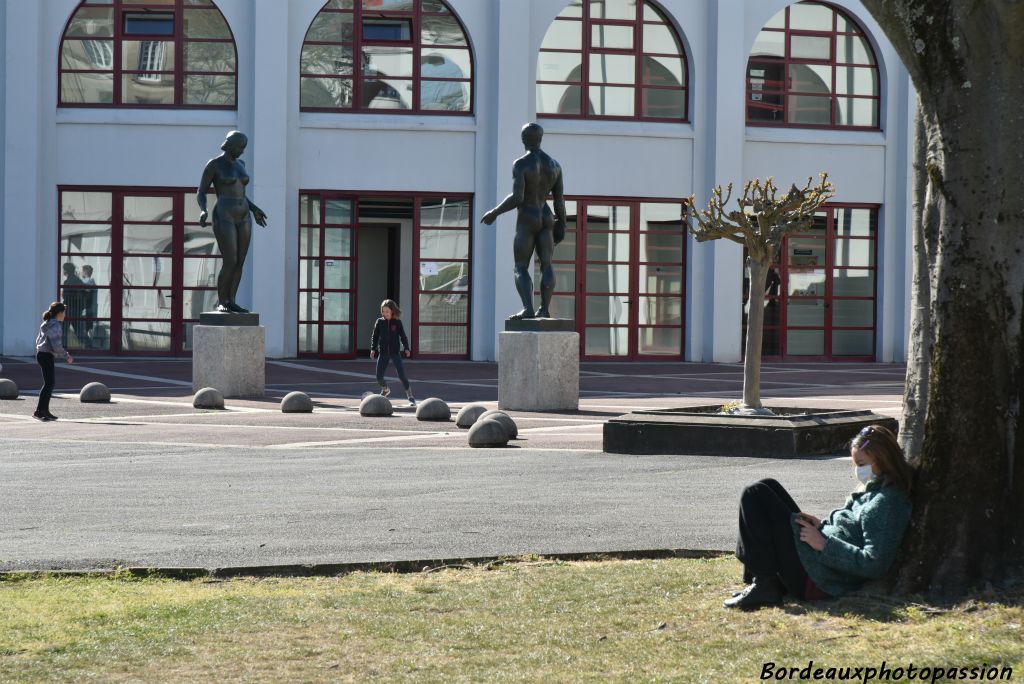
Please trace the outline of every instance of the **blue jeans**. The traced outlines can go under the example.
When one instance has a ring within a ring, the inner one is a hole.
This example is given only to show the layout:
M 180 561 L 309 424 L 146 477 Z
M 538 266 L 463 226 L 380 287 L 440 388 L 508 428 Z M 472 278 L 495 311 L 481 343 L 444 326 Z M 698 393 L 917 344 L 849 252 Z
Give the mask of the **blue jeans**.
M 380 352 L 376 361 L 376 377 L 378 382 L 382 387 L 385 386 L 384 374 L 389 362 L 393 362 L 400 380 L 405 390 L 408 391 L 410 387 L 409 382 L 404 370 L 401 354 L 388 354 Z

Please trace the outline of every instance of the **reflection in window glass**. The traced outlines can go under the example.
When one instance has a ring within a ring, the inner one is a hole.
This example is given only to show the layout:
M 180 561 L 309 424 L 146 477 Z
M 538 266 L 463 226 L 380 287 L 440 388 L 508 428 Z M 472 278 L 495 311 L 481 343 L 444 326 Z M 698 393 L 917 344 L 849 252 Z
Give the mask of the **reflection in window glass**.
M 323 343 L 323 354 L 337 354 L 342 355 L 351 353 L 352 349 L 351 330 L 353 329 L 348 325 L 322 325 Z
M 302 109 L 445 112 L 469 113 L 472 107 L 472 61 L 466 36 L 458 20 L 440 0 L 389 0 L 371 5 L 330 0 L 311 22 L 305 37 L 300 64 L 300 104 Z
M 420 214 L 420 226 L 435 226 L 468 227 L 470 219 L 468 200 L 455 200 L 444 198 L 440 199 L 422 199 Z
M 536 74 L 538 110 L 540 114 L 580 117 L 636 118 L 685 121 L 687 117 L 687 66 L 676 31 L 659 8 L 649 0 L 595 0 L 591 2 L 568 5 L 549 27 L 542 43 Z M 605 23 L 605 19 L 614 19 L 616 23 Z M 635 87 L 642 82 L 647 88 Z
M 846 300 L 838 299 L 833 301 L 832 308 L 832 325 L 836 327 L 874 327 L 874 300 Z
M 591 327 L 587 326 L 584 333 L 585 338 L 584 353 L 589 356 L 625 356 L 629 354 L 628 331 L 627 327 Z
M 832 356 L 872 356 L 874 352 L 874 333 L 870 330 L 835 330 L 832 334 Z
M 824 330 L 789 330 L 787 334 L 787 351 L 790 356 L 823 356 L 825 352 L 824 341 Z
M 299 323 L 298 349 L 299 353 L 319 353 L 319 325 Z
M 151 321 L 136 321 L 124 320 L 122 324 L 122 340 L 121 345 L 122 351 L 135 353 L 152 352 L 171 352 L 171 324 Z
M 62 220 L 89 221 L 109 221 L 112 217 L 112 198 L 110 193 L 105 193 L 70 191 L 62 191 L 61 196 L 61 205 L 60 212 Z
M 84 0 L 74 13 L 62 40 L 60 67 L 60 106 L 93 105 L 158 107 L 183 106 L 233 109 L 236 105 L 236 80 L 237 58 L 233 37 L 226 21 L 214 3 L 191 0 L 162 0 L 152 12 L 129 0 L 110 0 L 111 7 L 94 7 Z M 114 64 L 113 56 L 118 49 L 121 55 L 120 64 Z M 114 25 L 121 27 L 115 38 Z
M 440 355 L 465 356 L 468 352 L 468 329 L 464 326 L 453 326 L 419 325 L 418 348 L 421 353 Z
M 872 49 L 855 22 L 841 10 L 816 2 L 798 2 L 781 11 L 760 31 L 750 55 L 747 72 L 747 123 L 802 126 L 878 128 L 880 103 L 878 70 Z
M 638 337 L 638 352 L 642 355 L 649 355 L 680 356 L 683 352 L 682 330 L 678 328 L 656 328 L 646 327 L 640 329 Z

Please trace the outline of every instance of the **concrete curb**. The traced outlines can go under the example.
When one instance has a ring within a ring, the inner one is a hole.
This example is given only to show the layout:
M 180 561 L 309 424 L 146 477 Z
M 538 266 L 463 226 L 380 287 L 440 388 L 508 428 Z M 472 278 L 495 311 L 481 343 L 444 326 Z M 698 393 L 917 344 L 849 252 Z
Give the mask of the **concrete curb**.
M 74 570 L 32 570 L 0 572 L 0 582 L 53 577 L 115 577 L 125 574 L 134 578 L 152 578 L 186 580 L 203 579 L 224 579 L 248 577 L 317 577 L 342 575 L 358 572 L 375 572 L 405 574 L 454 569 L 482 568 L 540 560 L 567 561 L 653 560 L 677 558 L 700 559 L 727 556 L 733 552 L 717 550 L 656 549 L 650 550 L 562 553 L 536 555 L 492 556 L 467 558 L 429 559 L 398 561 L 383 561 L 356 563 L 331 563 L 242 566 L 217 568 L 175 567 L 121 567 Z

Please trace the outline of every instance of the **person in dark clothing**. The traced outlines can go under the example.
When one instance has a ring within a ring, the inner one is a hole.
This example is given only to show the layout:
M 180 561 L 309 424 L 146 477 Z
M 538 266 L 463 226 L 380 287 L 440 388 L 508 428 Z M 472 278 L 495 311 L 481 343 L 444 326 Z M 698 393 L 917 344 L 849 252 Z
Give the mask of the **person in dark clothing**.
M 63 300 L 66 307 L 65 318 L 61 318 L 63 339 L 70 339 L 69 332 L 74 331 L 75 339 L 82 346 L 87 346 L 87 338 L 82 327 L 81 318 L 83 314 L 87 297 L 86 292 L 83 288 L 84 281 L 79 277 L 77 267 L 71 262 L 65 262 L 62 267 L 64 276 L 63 287 Z
M 834 598 L 860 587 L 865 582 L 883 577 L 895 558 L 911 516 L 910 491 L 914 475 L 913 468 L 906 460 L 894 434 L 882 425 L 869 425 L 852 440 L 850 449 L 855 475 L 865 488 L 851 494 L 844 507 L 834 510 L 824 521 L 802 511 L 781 484 L 772 479 L 761 480 L 745 489 L 740 500 L 739 529 L 736 556 L 744 564 L 744 581 L 748 586 L 723 603 L 726 608 L 752 609 L 781 603 L 783 595 L 788 593 L 798 599 Z
M 44 384 L 40 391 L 36 410 L 33 415 L 35 419 L 45 422 L 53 421 L 58 419 L 49 410 L 49 404 L 55 384 L 55 357 L 59 356 L 66 359 L 69 364 L 73 363 L 73 359 L 63 346 L 62 324 L 66 315 L 66 306 L 60 302 L 53 302 L 42 315 L 43 320 L 36 338 L 36 358 L 42 373 Z
M 387 397 L 391 391 L 383 377 L 389 361 L 393 362 L 400 380 L 406 392 L 410 404 L 415 406 L 415 400 L 402 361 L 402 356 L 411 357 L 410 345 L 400 318 L 401 312 L 395 300 L 387 299 L 381 303 L 381 317 L 376 321 L 371 338 L 370 351 L 370 359 L 377 359 L 376 370 L 376 377 L 381 388 L 380 395 Z

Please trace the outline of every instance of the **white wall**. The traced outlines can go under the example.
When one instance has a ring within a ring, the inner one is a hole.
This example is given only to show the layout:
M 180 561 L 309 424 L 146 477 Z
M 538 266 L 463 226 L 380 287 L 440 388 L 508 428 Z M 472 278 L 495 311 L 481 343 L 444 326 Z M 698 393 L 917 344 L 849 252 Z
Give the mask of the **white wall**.
M 0 0 L 5 60 L 1 132 L 4 142 L 0 293 L 29 291 L 30 297 L 3 297 L 0 313 L 0 352 L 29 355 L 39 312 L 57 292 L 56 186 L 65 184 L 195 187 L 204 161 L 216 155 L 225 132 L 237 128 L 251 135 L 245 159 L 253 179 L 249 195 L 270 215 L 270 229 L 257 231 L 240 294 L 242 304 L 253 304 L 264 318 L 269 356 L 295 355 L 298 197 L 300 189 L 473 193 L 476 218 L 510 192 L 512 162 L 523 153 L 518 131 L 536 117 L 534 80 L 539 47 L 551 22 L 567 0 L 448 0 L 467 29 L 474 55 L 474 116 L 388 116 L 299 113 L 298 61 L 305 32 L 324 0 L 217 0 L 231 27 L 239 54 L 238 111 L 56 109 L 57 61 L 62 29 L 78 0 Z M 681 33 L 689 62 L 690 124 L 546 120 L 544 148 L 565 167 L 567 195 L 683 198 L 693 194 L 703 204 L 715 185 L 772 175 L 781 183 L 805 180 L 826 160 L 841 201 L 883 204 L 879 279 L 878 357 L 885 361 L 904 358 L 907 332 L 909 189 L 908 161 L 913 95 L 905 72 L 869 14 L 854 0 L 838 1 L 870 33 L 879 59 L 884 107 L 881 132 L 746 128 L 744 121 L 744 79 L 748 52 L 764 22 L 787 4 L 784 0 L 663 0 L 662 5 Z M 740 360 L 742 253 L 732 242 L 696 244 L 687 245 L 687 358 L 699 361 Z M 494 359 L 503 318 L 520 307 L 512 280 L 513 211 L 490 227 L 474 224 L 470 355 L 476 359 Z

